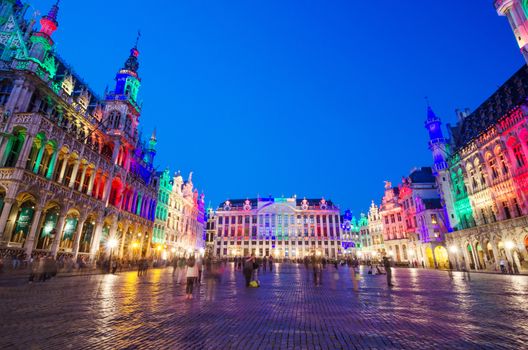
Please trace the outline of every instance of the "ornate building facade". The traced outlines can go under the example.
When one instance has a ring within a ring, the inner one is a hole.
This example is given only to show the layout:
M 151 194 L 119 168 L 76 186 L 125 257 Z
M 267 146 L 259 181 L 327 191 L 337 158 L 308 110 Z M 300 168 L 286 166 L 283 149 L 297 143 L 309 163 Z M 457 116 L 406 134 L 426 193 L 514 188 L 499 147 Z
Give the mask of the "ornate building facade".
M 528 236 L 526 229 L 526 216 L 528 212 L 527 182 L 528 166 L 527 158 L 528 152 L 527 106 L 524 102 L 528 91 L 528 67 L 524 66 L 479 107 L 472 114 L 462 114 L 458 124 L 450 128 L 451 138 L 445 141 L 452 151 L 445 154 L 448 165 L 447 171 L 437 174 L 437 181 L 449 180 L 449 188 L 443 192 L 451 194 L 443 198 L 447 208 L 452 207 L 454 211 L 449 217 L 453 232 L 446 236 L 454 265 L 477 269 L 499 270 L 501 260 L 510 263 L 518 269 L 528 268 L 525 262 L 527 256 Z
M 323 198 L 318 199 L 276 198 L 265 198 L 238 200 L 228 200 L 221 204 L 216 212 L 216 234 L 214 255 L 220 257 L 246 256 L 253 253 L 258 257 L 269 256 L 276 258 L 284 258 L 297 259 L 313 254 L 319 254 L 331 258 L 336 258 L 342 253 L 339 208 Z
M 372 252 L 371 254 L 373 258 L 379 258 L 386 254 L 383 236 L 383 223 L 382 218 L 379 212 L 379 207 L 372 200 L 372 202 L 367 215 L 368 227 L 369 233 L 371 237 L 372 243 L 370 248 Z
M 103 243 L 110 238 L 117 242 L 114 253 L 122 257 L 136 257 L 148 254 L 155 213 L 157 193 L 157 181 L 153 165 L 156 142 L 155 135 L 145 145 L 139 137 L 138 128 L 141 106 L 137 98 L 140 82 L 137 44 L 131 49 L 129 57 L 116 75 L 114 89 L 100 98 L 89 88 L 53 50 L 53 33 L 59 27 L 57 3 L 40 20 L 40 28 L 34 31 L 34 21 L 25 21 L 24 16 L 25 7 L 15 0 L 7 0 L 0 3 L 0 126 L 2 130 L 0 137 L 0 246 L 25 250 L 28 255 L 35 251 L 49 252 L 54 255 L 68 253 L 76 257 L 81 253 L 92 258 L 105 251 Z
M 198 191 L 193 187 L 192 176 L 192 172 L 185 183 L 179 172 L 171 179 L 168 168 L 160 176 L 160 187 L 158 201 L 162 204 L 158 208 L 156 224 L 158 227 L 158 234 L 153 235 L 158 238 L 155 241 L 157 248 L 165 252 L 166 256 L 181 256 L 204 248 L 205 219 L 204 195 L 198 195 Z
M 449 249 L 451 262 L 454 266 L 496 271 L 508 263 L 515 270 L 527 270 L 528 246 L 528 184 L 528 125 L 527 121 L 528 107 L 526 100 L 528 96 L 528 67 L 524 65 L 473 112 L 459 112 L 457 125 L 448 127 L 450 138 L 444 138 L 439 118 L 430 110 L 425 124 L 430 136 L 429 146 L 433 154 L 435 175 L 440 188 L 451 232 L 446 235 L 446 244 Z M 523 55 L 528 63 L 528 2 L 519 0 L 496 0 L 494 4 L 499 14 L 507 17 Z

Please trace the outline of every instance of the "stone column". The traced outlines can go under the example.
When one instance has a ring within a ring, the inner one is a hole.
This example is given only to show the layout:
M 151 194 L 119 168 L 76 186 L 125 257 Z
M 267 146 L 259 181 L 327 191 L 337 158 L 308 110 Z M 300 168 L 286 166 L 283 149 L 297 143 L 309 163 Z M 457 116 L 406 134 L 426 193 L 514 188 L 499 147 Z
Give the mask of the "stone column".
M 49 167 L 45 176 L 47 179 L 51 179 L 55 170 L 56 162 L 58 157 L 59 151 L 58 147 L 57 147 L 52 156 Z
M 84 224 L 87 220 L 87 216 L 84 216 L 80 218 L 79 219 L 76 232 L 73 241 L 72 254 L 73 252 L 73 260 L 76 261 L 78 254 L 80 242 L 81 237 Z
M 42 142 L 35 161 L 35 164 L 32 170 L 33 173 L 38 174 L 38 172 L 42 158 L 44 152 L 45 146 L 44 142 Z
M 96 169 L 94 168 L 91 173 L 88 185 L 87 194 L 87 195 L 91 196 L 92 194 L 94 184 L 96 173 Z
M 56 228 L 56 234 L 52 243 L 51 249 L 51 253 L 54 258 L 56 257 L 59 248 L 60 242 L 62 238 L 64 227 L 65 222 L 67 214 L 67 210 L 66 209 L 62 209 L 59 216 Z
M 74 166 L 70 180 L 70 182 L 68 185 L 69 188 L 73 188 L 74 186 L 78 171 L 80 164 L 80 160 L 76 160 Z
M 121 260 L 123 257 L 124 249 L 125 239 L 126 241 L 127 232 L 129 227 L 129 223 L 126 223 L 124 226 L 123 232 L 121 237 L 121 241 L 120 243 L 118 256 Z
M 86 166 L 84 166 L 81 176 L 81 177 L 78 189 L 76 189 L 80 192 L 82 192 L 82 190 L 86 174 L 88 168 L 87 164 Z
M 109 202 L 110 192 L 111 192 L 112 178 L 110 175 L 107 179 L 106 177 L 106 183 L 104 184 L 103 199 L 103 200 L 108 207 Z
M 65 155 L 60 172 L 58 180 L 59 183 L 62 183 L 64 178 L 65 172 L 68 162 L 69 158 Z
M 90 248 L 90 261 L 93 261 L 97 252 L 99 248 L 100 242 L 103 227 L 104 217 L 103 219 L 102 217 L 97 220 L 95 228 L 93 237 Z
M 12 206 L 15 202 L 15 198 L 5 198 L 4 200 L 4 204 L 1 215 L 0 216 L 0 237 L 4 237 L 1 239 L 4 241 L 8 241 L 9 239 L 6 232 L 4 232 L 7 224 L 7 221 L 11 212 Z
M 18 156 L 17 162 L 16 163 L 16 167 L 19 168 L 25 168 L 25 164 L 26 162 L 32 147 L 34 139 L 34 136 L 29 134 L 26 135 L 26 139 L 21 151 Z
M 37 204 L 36 209 L 33 218 L 30 231 L 24 245 L 25 250 L 28 257 L 32 255 L 31 254 L 33 250 L 36 234 L 37 231 L 40 225 L 40 218 L 43 210 L 43 206 Z

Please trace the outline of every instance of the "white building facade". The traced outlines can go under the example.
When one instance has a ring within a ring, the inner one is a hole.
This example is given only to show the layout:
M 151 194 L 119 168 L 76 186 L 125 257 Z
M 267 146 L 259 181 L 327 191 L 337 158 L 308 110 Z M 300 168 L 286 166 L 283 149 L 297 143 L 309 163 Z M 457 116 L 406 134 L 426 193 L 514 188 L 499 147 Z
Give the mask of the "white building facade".
M 224 257 L 247 256 L 254 253 L 256 257 L 272 256 L 277 259 L 297 259 L 314 254 L 319 254 L 328 258 L 336 258 L 342 254 L 340 221 L 339 208 L 331 202 L 321 198 L 317 199 L 275 198 L 265 198 L 238 200 L 228 200 L 221 204 L 216 212 L 215 220 L 216 234 L 213 252 L 216 257 Z

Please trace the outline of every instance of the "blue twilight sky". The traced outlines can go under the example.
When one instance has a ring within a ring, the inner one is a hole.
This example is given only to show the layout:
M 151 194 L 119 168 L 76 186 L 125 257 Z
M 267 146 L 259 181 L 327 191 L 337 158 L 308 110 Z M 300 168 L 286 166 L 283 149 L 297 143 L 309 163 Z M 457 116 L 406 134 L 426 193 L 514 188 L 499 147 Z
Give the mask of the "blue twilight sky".
M 59 28 L 54 36 L 60 53 L 93 88 L 101 93 L 124 62 L 135 39 L 137 28 L 141 29 L 140 54 L 141 98 L 145 101 L 141 121 L 145 135 L 157 127 L 159 169 L 194 171 L 193 181 L 214 206 L 226 199 L 273 195 L 324 196 L 357 214 L 368 209 L 371 200 L 380 201 L 383 190 L 383 179 L 397 182 L 414 167 L 432 163 L 423 126 L 426 110 L 424 96 L 428 96 L 435 111 L 447 122 L 455 122 L 454 108 L 475 108 L 524 63 L 506 19 L 496 15 L 491 1 L 451 0 L 442 1 L 424 0 L 400 1 L 302 0 L 118 1 L 99 0 L 79 1 L 63 0 L 60 5 Z M 48 12 L 53 0 L 34 0 L 32 5 L 43 13 Z

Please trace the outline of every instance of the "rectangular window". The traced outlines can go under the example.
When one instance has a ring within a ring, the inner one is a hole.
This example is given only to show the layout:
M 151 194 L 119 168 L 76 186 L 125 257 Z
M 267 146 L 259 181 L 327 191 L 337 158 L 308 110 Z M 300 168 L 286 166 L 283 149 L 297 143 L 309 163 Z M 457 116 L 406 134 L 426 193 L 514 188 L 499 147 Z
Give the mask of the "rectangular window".
M 504 212 L 506 220 L 507 219 L 511 219 L 511 213 L 509 208 L 507 202 L 503 202 Z
M 431 221 L 433 225 L 436 225 L 438 223 L 437 220 L 437 215 L 435 214 L 431 214 Z

